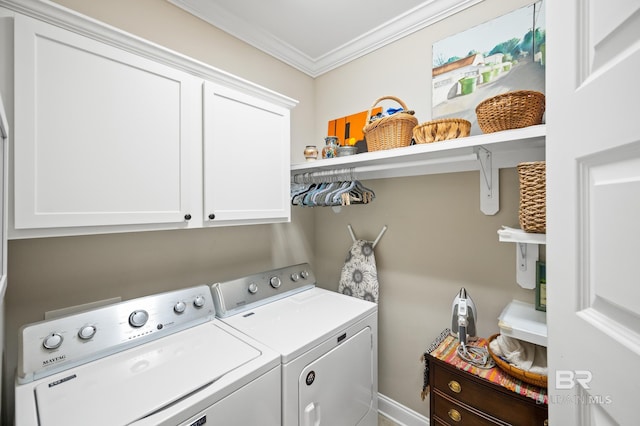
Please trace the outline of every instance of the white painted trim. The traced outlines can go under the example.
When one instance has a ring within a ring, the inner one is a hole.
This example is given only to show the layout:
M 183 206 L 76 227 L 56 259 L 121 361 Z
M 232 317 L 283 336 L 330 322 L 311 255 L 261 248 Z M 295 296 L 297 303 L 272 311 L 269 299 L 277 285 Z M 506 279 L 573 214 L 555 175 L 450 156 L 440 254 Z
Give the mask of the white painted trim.
M 204 79 L 218 83 L 245 92 L 287 108 L 291 108 L 297 105 L 298 101 L 209 65 L 202 62 L 96 20 L 47 0 L 0 0 L 0 6 L 21 14 L 56 25 L 60 27 L 129 52 L 184 71 Z
M 193 0 L 167 0 L 171 3 L 224 31 L 307 74 L 314 78 L 329 71 L 367 54 L 448 17 L 484 0 L 428 0 L 416 7 L 321 56 L 312 58 L 280 39 L 243 21 L 212 2 L 205 2 Z
M 416 412 L 384 395 L 379 393 L 378 396 L 378 412 L 382 415 L 388 418 L 400 426 L 429 426 L 430 423 L 428 418 Z

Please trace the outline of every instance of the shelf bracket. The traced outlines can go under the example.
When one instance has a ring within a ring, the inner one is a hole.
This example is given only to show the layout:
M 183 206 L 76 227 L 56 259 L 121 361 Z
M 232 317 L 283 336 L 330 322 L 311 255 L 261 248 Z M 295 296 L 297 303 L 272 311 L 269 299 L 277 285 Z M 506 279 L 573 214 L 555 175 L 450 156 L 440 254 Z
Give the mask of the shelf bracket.
M 536 263 L 539 258 L 539 245 L 537 244 L 518 242 L 516 245 L 516 281 L 522 288 L 529 289 L 534 289 L 536 286 Z
M 495 215 L 499 210 L 499 169 L 493 167 L 492 160 L 492 152 L 481 146 L 474 148 L 480 167 L 480 207 L 482 212 L 486 215 Z

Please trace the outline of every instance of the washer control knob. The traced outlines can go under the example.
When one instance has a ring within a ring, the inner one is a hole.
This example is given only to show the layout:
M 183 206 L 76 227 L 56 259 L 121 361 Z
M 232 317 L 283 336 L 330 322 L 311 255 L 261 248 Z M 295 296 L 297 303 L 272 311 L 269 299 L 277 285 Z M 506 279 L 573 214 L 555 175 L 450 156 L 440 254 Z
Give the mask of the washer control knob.
M 309 272 L 306 270 L 304 270 L 300 272 L 300 276 L 304 279 L 307 279 L 309 276 Z
M 149 317 L 147 311 L 143 310 L 136 310 L 131 313 L 129 317 L 129 324 L 134 327 L 141 327 L 145 325 Z
M 204 306 L 206 301 L 204 297 L 200 295 L 195 298 L 193 303 L 196 308 L 200 308 Z
M 174 308 L 173 308 L 175 313 L 179 314 L 183 313 L 186 309 L 186 303 L 182 301 L 178 301 L 174 306 Z
M 270 285 L 275 289 L 279 288 L 281 284 L 281 281 L 279 277 L 275 276 L 274 276 L 270 278 Z
M 249 284 L 248 289 L 249 293 L 254 294 L 256 294 L 258 291 L 258 287 L 256 283 L 254 282 L 253 282 Z
M 292 273 L 290 277 L 293 282 L 297 282 L 300 278 L 300 275 L 297 273 Z
M 96 327 L 91 325 L 87 325 L 80 328 L 78 332 L 78 337 L 83 340 L 87 340 L 92 339 L 96 332 Z
M 55 332 L 50 334 L 44 339 L 43 343 L 43 347 L 50 350 L 56 349 L 60 347 L 63 341 L 63 337 L 58 333 Z

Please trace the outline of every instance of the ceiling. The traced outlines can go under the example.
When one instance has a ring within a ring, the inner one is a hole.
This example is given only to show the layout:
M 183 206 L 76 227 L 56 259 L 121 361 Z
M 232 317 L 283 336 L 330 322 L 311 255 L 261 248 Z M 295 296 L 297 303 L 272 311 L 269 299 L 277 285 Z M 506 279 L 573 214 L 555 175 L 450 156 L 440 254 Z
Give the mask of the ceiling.
M 304 0 L 167 0 L 170 2 L 207 22 L 313 77 L 317 77 L 322 74 L 447 17 L 483 0 L 324 0 L 320 1 Z

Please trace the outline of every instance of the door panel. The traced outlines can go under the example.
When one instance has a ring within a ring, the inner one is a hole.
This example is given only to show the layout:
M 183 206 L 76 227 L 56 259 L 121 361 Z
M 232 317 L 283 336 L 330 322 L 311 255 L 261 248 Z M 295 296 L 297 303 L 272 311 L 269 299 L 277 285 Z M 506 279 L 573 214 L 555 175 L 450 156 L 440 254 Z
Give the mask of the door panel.
M 97 41 L 34 19 L 18 15 L 15 19 L 15 135 L 14 166 L 15 229 L 21 229 L 144 224 L 185 224 L 185 214 L 190 213 L 194 183 L 190 169 L 196 162 L 192 156 L 197 152 L 192 146 L 200 142 L 200 80 L 186 73 Z
M 290 171 L 289 110 L 241 92 L 206 81 L 204 88 L 204 216 L 206 223 L 213 225 L 228 223 L 289 221 L 290 217 L 289 189 Z
M 640 128 L 636 125 L 640 85 L 635 82 L 640 67 L 640 3 L 634 0 L 546 1 L 550 42 L 548 51 L 547 142 L 547 299 L 550 424 L 581 425 L 636 424 L 635 393 L 640 376 L 637 366 L 640 362 L 640 289 L 637 276 L 640 204 Z

